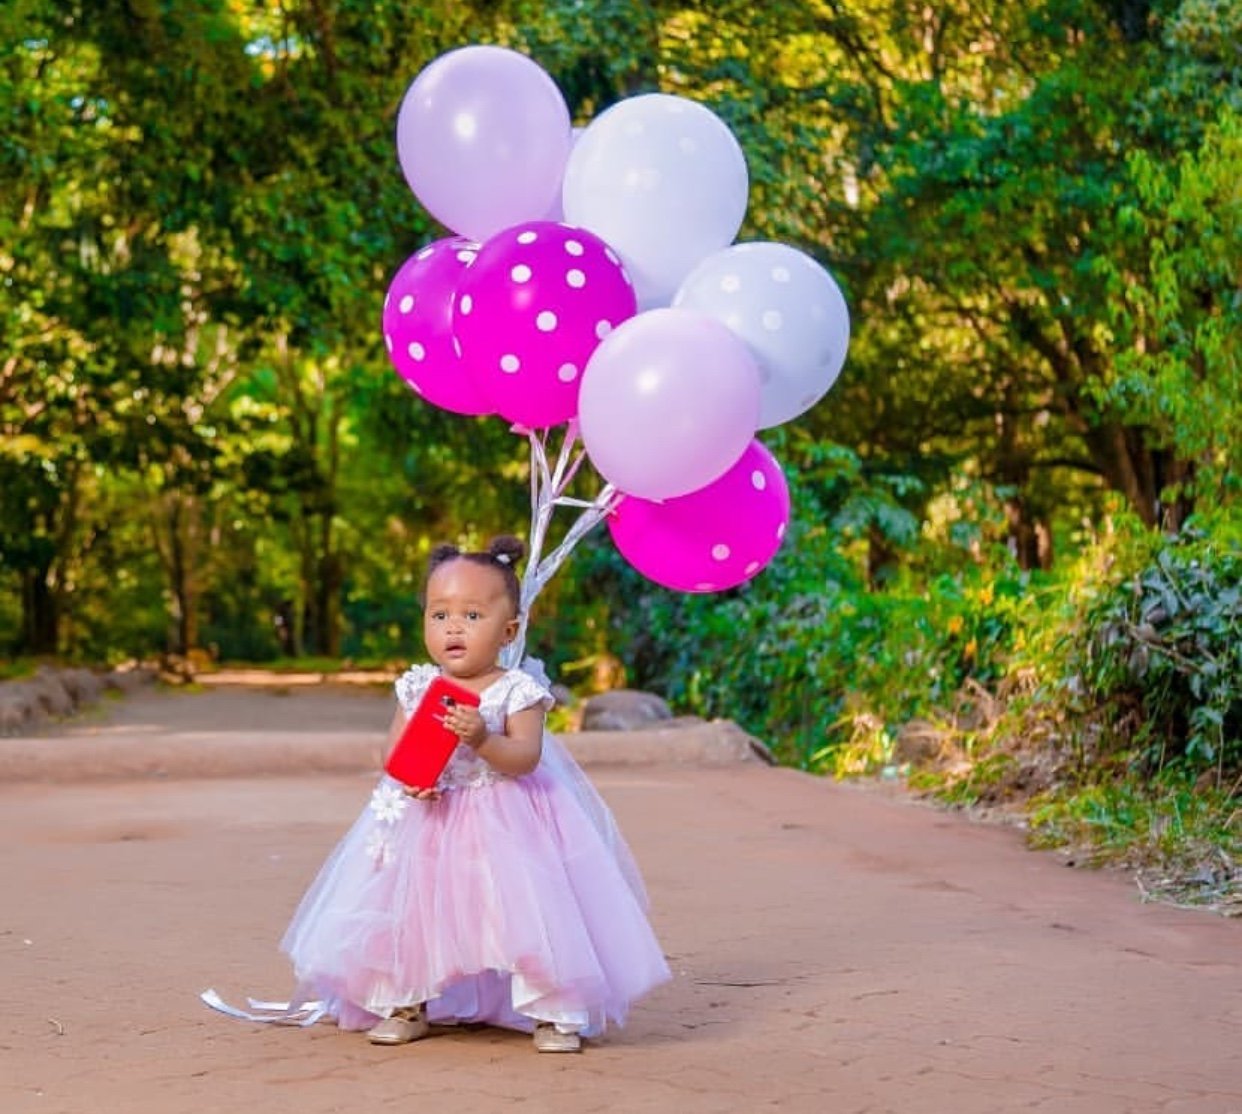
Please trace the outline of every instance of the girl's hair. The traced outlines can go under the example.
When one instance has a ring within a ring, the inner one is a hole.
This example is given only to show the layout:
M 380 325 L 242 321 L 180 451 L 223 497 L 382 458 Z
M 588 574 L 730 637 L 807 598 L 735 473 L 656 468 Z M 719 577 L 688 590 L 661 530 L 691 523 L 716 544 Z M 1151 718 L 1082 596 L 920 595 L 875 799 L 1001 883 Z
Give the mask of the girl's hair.
M 526 553 L 525 544 L 514 535 L 501 535 L 492 539 L 484 551 L 464 551 L 452 544 L 440 544 L 432 549 L 428 561 L 423 597 L 426 598 L 426 584 L 438 567 L 453 560 L 461 559 L 498 571 L 504 580 L 506 593 L 513 607 L 514 615 L 520 614 L 521 589 L 515 568 L 516 564 Z

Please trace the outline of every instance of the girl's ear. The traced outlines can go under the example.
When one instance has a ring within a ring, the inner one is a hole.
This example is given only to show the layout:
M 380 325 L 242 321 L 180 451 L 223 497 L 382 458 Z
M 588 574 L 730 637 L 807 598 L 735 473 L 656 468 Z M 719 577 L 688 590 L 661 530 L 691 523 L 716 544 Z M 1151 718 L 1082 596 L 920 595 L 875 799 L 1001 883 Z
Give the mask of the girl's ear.
M 506 623 L 504 635 L 504 641 L 506 644 L 512 642 L 517 635 L 520 624 L 520 619 L 516 617 Z

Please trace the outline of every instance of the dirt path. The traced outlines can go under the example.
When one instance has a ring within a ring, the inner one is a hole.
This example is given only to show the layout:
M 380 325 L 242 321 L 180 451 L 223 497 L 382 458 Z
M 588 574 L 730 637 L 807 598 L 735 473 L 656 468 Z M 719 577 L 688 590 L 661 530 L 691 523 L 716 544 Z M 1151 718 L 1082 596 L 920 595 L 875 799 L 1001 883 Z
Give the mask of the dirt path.
M 629 1024 L 576 1057 L 538 1057 L 516 1033 L 449 1031 L 409 1048 L 381 1049 L 334 1028 L 272 1029 L 231 1020 L 202 1007 L 196 994 L 212 985 L 230 1000 L 286 995 L 290 977 L 275 944 L 304 886 L 369 793 L 370 775 L 340 771 L 299 776 L 297 737 L 364 749 L 390 713 L 386 694 L 327 692 L 281 696 L 143 695 L 43 746 L 94 744 L 96 761 L 52 781 L 0 781 L 0 1113 L 20 1114 L 206 1114 L 243 1109 L 305 1114 L 427 1108 L 482 1114 L 504 1111 L 700 1114 L 763 1110 L 813 1114 L 989 1114 L 1023 1110 L 1058 1114 L 1242 1114 L 1242 925 L 1141 902 L 1127 879 L 1066 869 L 1058 857 L 1025 851 L 1017 832 L 975 824 L 898 799 L 740 760 L 716 766 L 643 760 L 614 763 L 599 749 L 588 763 L 645 868 L 657 929 L 677 977 L 637 1007 Z M 107 755 L 132 763 L 146 748 L 164 755 L 146 777 L 106 781 Z M 268 756 L 240 777 L 265 731 L 285 740 L 285 772 Z M 214 748 L 234 765 L 187 765 L 176 756 Z M 36 743 L 0 739 L 0 778 L 9 758 Z

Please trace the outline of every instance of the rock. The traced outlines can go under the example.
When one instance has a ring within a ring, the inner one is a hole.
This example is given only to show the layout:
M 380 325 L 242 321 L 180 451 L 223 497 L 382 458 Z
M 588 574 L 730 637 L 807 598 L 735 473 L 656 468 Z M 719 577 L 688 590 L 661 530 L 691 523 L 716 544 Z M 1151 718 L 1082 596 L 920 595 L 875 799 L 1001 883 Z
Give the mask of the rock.
M 104 686 L 99 676 L 87 669 L 65 669 L 58 674 L 61 682 L 73 701 L 76 707 L 80 709 L 97 701 L 102 694 Z
M 664 725 L 673 718 L 667 703 L 657 695 L 634 690 L 618 689 L 592 696 L 584 704 L 581 727 L 582 731 L 624 731 Z
M 57 672 L 47 667 L 41 667 L 25 683 L 36 695 L 45 712 L 50 716 L 61 717 L 71 715 L 75 709 L 74 701 Z
M 719 766 L 765 759 L 748 734 L 732 721 L 718 720 L 670 727 L 667 721 L 658 721 L 644 729 L 624 733 L 616 730 L 600 730 L 571 733 L 561 736 L 561 740 L 579 762 L 585 766 L 669 764 L 688 766 Z
M 154 678 L 149 671 L 136 669 L 122 674 L 100 674 L 86 668 L 56 668 L 42 665 L 34 674 L 23 679 L 0 683 L 0 735 L 17 735 L 36 729 L 45 718 L 63 719 L 84 711 L 99 701 L 106 689 L 117 688 L 127 691 Z
M 20 684 L 14 683 L 0 684 L 0 736 L 21 734 L 31 726 L 39 717 L 40 708 L 33 694 Z
M 668 720 L 659 723 L 660 729 L 692 728 L 701 726 L 707 722 L 706 720 L 701 717 L 692 715 L 683 715 L 681 716 L 674 716 Z
M 153 682 L 157 679 L 157 671 L 145 666 L 136 665 L 119 667 L 104 675 L 102 681 L 104 688 L 128 693 Z
M 916 767 L 939 759 L 944 752 L 946 739 L 945 732 L 934 724 L 924 720 L 915 719 L 908 722 L 902 726 L 897 735 L 894 746 L 894 761 L 899 765 L 908 763 Z
M 172 653 L 165 653 L 160 656 L 158 675 L 159 679 L 167 684 L 187 684 L 194 680 L 195 672 L 194 667 L 190 659 L 184 655 Z

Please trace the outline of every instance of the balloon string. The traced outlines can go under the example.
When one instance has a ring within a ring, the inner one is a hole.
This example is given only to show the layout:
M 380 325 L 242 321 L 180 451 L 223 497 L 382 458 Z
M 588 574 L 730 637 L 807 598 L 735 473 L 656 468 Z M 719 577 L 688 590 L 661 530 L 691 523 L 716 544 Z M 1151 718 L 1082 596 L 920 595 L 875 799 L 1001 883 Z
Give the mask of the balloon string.
M 502 664 L 509 668 L 517 667 L 523 659 L 530 611 L 535 599 L 565 561 L 578 542 L 616 507 L 624 496 L 611 484 L 605 486 L 592 502 L 562 496 L 586 458 L 585 450 L 574 451 L 577 440 L 577 423 L 569 423 L 554 466 L 549 466 L 546 440 L 534 431 L 528 432 L 531 456 L 531 523 L 527 563 L 521 586 L 521 610 L 518 633 L 502 655 Z M 545 558 L 543 552 L 556 506 L 570 506 L 581 508 L 581 512 L 557 547 Z
M 572 455 L 573 448 L 577 441 L 578 429 L 576 421 L 571 421 L 566 428 L 551 484 L 555 493 L 559 495 L 571 481 L 581 459 L 585 455 L 585 451 L 581 452 L 566 475 L 566 469 Z

